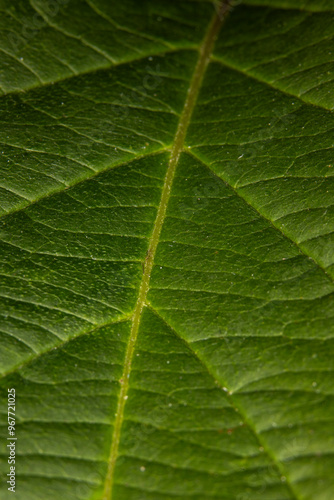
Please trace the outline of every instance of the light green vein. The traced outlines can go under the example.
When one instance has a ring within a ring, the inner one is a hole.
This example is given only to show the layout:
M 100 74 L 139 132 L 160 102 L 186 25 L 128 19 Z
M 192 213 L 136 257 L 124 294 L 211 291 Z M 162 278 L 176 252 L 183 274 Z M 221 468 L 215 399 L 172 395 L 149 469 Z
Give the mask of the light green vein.
M 299 500 L 300 498 L 292 483 L 282 462 L 278 460 L 267 444 L 265 440 L 256 429 L 256 425 L 248 418 L 247 413 L 243 407 L 237 402 L 233 396 L 233 392 L 229 390 L 225 382 L 218 380 L 213 370 L 209 367 L 205 361 L 183 337 L 177 333 L 157 310 L 149 304 L 149 308 L 177 337 L 177 338 L 181 340 L 193 355 L 197 361 L 199 361 L 208 374 L 212 377 L 216 385 L 225 393 L 226 397 L 230 402 L 232 406 L 238 413 L 251 432 L 254 436 L 259 446 L 265 453 L 273 465 L 280 480 L 286 481 L 286 485 L 291 497 L 296 500 Z
M 165 217 L 174 177 L 179 158 L 183 149 L 185 137 L 201 84 L 212 52 L 216 37 L 229 9 L 229 0 L 222 2 L 220 11 L 214 15 L 199 50 L 199 57 L 192 77 L 171 150 L 170 158 L 155 222 L 146 257 L 138 298 L 133 315 L 131 332 L 126 352 L 119 396 L 112 438 L 108 467 L 103 495 L 103 500 L 111 500 L 115 468 L 117 459 L 125 407 L 129 385 L 129 378 L 131 370 L 131 365 L 136 341 L 143 309 L 145 305 L 150 282 L 151 273 L 162 227 Z
M 212 61 L 222 65 L 234 71 L 258 82 L 276 91 L 278 91 L 285 95 L 293 97 L 299 99 L 303 103 L 310 106 L 323 110 L 332 111 L 332 108 L 330 108 L 312 101 L 304 98 L 302 93 L 299 95 L 288 90 L 276 84 L 278 80 L 273 81 L 269 81 L 259 75 L 254 73 L 249 69 L 242 68 L 234 64 L 230 61 L 225 60 L 223 57 L 215 55 L 216 56 L 212 56 Z
M 67 186 L 62 185 L 53 189 L 47 193 L 36 197 L 34 200 L 27 200 L 27 202 L 17 207 L 8 210 L 4 213 L 0 214 L 0 220 L 18 212 L 21 212 L 27 209 L 41 201 L 50 198 L 59 193 L 63 193 L 66 189 L 74 187 L 93 179 L 106 172 L 135 162 L 141 159 L 161 154 L 168 151 L 168 148 L 161 148 L 154 151 L 136 156 L 132 158 L 123 159 L 115 164 L 103 166 L 100 170 L 94 171 L 85 177 L 81 176 L 72 180 L 65 185 Z M 5 190 L 10 191 L 6 186 L 0 186 Z M 45 154 L 45 152 L 35 151 L 39 153 Z M 71 161 L 75 161 L 75 160 L 65 157 Z M 60 180 L 54 179 L 58 182 L 64 182 Z M 15 194 L 22 197 L 22 195 L 15 193 Z
M 147 56 L 164 56 L 168 54 L 172 54 L 184 50 L 196 50 L 196 46 L 184 45 L 184 47 L 180 46 L 176 48 L 166 49 L 162 49 L 153 53 L 149 50 L 138 57 L 134 57 L 122 60 L 116 61 L 113 63 L 102 64 L 98 66 L 79 70 L 73 74 L 45 81 L 41 84 L 34 83 L 23 88 L 20 88 L 9 90 L 2 89 L 3 92 L 0 96 L 0 103 L 2 98 L 4 99 L 9 96 L 19 95 L 28 91 L 32 91 L 50 87 L 57 83 L 65 84 L 78 77 L 113 69 L 119 66 L 123 66 L 144 61 Z
M 311 260 L 315 266 L 321 270 L 330 282 L 334 282 L 334 278 L 328 271 L 324 265 L 319 261 L 315 255 L 311 255 L 304 246 L 296 241 L 282 229 L 282 227 L 277 224 L 277 222 L 272 220 L 268 217 L 263 214 L 260 209 L 256 208 L 252 201 L 248 199 L 234 186 L 230 183 L 222 176 L 217 174 L 205 161 L 205 160 L 192 151 L 191 152 L 188 148 L 185 152 L 198 161 L 202 163 L 212 174 L 227 185 L 233 191 L 236 196 L 240 198 L 259 215 L 262 219 L 266 221 L 277 231 L 282 234 L 285 239 L 293 244 L 298 250 L 302 254 L 307 258 Z
M 83 331 L 79 332 L 75 334 L 69 338 L 64 340 L 60 340 L 59 343 L 50 345 L 46 348 L 30 356 L 26 359 L 13 366 L 6 371 L 0 373 L 0 379 L 14 374 L 19 372 L 23 369 L 32 364 L 37 360 L 49 354 L 55 350 L 55 349 L 60 350 L 73 341 L 84 336 L 90 335 L 105 327 L 114 325 L 128 321 L 130 319 L 127 315 L 121 318 L 114 321 L 109 321 L 105 323 L 96 326 L 90 329 Z M 13 335 L 16 340 L 20 341 L 21 339 Z M 53 332 L 47 331 L 53 335 L 55 335 Z

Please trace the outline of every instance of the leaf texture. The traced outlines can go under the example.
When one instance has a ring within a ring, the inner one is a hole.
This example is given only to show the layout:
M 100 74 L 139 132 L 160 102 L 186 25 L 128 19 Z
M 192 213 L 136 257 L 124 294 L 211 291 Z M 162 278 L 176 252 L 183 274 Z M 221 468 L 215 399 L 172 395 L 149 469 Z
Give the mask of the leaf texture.
M 125 0 L 118 4 L 105 0 L 1 1 L 0 117 L 0 235 L 1 257 L 0 319 L 1 425 L 1 498 L 11 498 L 8 491 L 7 388 L 16 388 L 17 448 L 16 500 L 331 500 L 334 494 L 333 471 L 334 240 L 333 127 L 333 1 L 277 0 L 271 2 L 259 0 L 213 4 L 207 1 Z

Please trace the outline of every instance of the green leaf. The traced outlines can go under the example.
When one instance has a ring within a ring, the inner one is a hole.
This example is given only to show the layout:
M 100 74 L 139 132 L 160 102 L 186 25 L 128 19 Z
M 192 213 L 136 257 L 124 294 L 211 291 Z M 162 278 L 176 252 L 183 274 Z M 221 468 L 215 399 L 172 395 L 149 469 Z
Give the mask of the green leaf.
M 333 90 L 333 0 L 252 0 L 219 4 L 198 0 L 127 0 L 117 3 L 104 0 L 1 0 L 0 41 L 0 118 L 0 194 L 1 298 L 0 319 L 1 427 L 1 498 L 10 498 L 7 408 L 8 389 L 15 389 L 16 500 L 332 500 L 334 493 L 333 383 L 334 275 Z

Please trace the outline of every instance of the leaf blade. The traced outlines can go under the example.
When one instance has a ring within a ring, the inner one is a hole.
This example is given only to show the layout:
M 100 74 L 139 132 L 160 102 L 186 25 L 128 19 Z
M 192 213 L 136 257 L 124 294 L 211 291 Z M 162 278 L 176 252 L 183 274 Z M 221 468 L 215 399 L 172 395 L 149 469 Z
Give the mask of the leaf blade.
M 330 380 L 332 369 L 332 281 L 305 254 L 311 255 L 331 275 L 331 179 L 325 175 L 331 152 L 331 114 L 299 99 L 297 112 L 284 84 L 283 92 L 268 88 L 269 76 L 282 68 L 278 62 L 239 73 L 225 67 L 229 65 L 240 68 L 240 55 L 230 43 L 234 24 L 251 47 L 241 49 L 254 58 L 253 42 L 265 63 L 268 49 L 254 40 L 275 27 L 269 16 L 296 24 L 303 17 L 307 36 L 321 32 L 321 15 L 292 12 L 299 2 L 278 2 L 288 12 L 241 7 L 233 11 L 216 48 L 197 99 L 197 89 L 187 97 L 190 76 L 212 6 L 207 2 L 146 2 L 140 6 L 127 0 L 116 13 L 104 2 L 72 3 L 54 16 L 37 0 L 32 5 L 52 24 L 93 46 L 109 57 L 93 66 L 86 55 L 87 73 L 61 78 L 54 84 L 17 94 L 17 87 L 1 101 L 9 117 L 2 139 L 6 144 L 6 188 L 14 194 L 7 199 L 1 228 L 2 262 L 2 386 L 5 398 L 8 384 L 20 389 L 19 425 L 21 444 L 18 498 L 102 499 L 111 448 L 119 455 L 113 472 L 113 496 L 118 499 L 229 498 L 255 500 L 264 495 L 273 500 L 293 498 L 329 500 L 332 490 L 332 394 Z M 179 140 L 174 140 L 175 173 L 169 194 L 164 186 L 169 153 L 186 100 L 193 100 L 188 112 L 189 126 L 184 149 L 185 125 Z M 138 341 L 129 358 L 130 320 L 138 302 Z M 226 166 L 225 155 L 255 146 L 257 155 L 246 161 L 234 158 Z M 117 416 L 122 374 L 130 375 L 121 419 Z M 295 213 L 309 211 L 307 231 L 312 247 L 300 237 L 304 230 Z M 282 53 L 290 66 L 288 40 L 280 31 Z M 303 10 L 330 9 L 330 2 L 310 3 Z M 47 27 L 40 40 L 55 41 L 55 31 Z M 154 58 L 153 71 L 144 59 L 132 61 L 137 54 Z M 156 234 L 153 252 L 147 255 L 151 233 Z M 82 27 L 71 16 L 80 6 Z M 323 88 L 311 98 L 323 107 L 322 93 Z M 243 24 L 242 18 L 255 12 L 254 23 Z M 164 202 L 159 223 L 154 222 L 163 196 Z M 144 275 L 148 280 L 142 298 L 139 289 Z M 319 64 L 309 78 L 323 77 Z M 292 92 L 298 94 L 302 81 L 296 78 Z M 147 21 L 143 32 L 135 32 L 143 19 Z M 308 151 L 291 164 L 291 160 L 304 148 Z M 326 221 L 318 215 L 321 208 L 328 210 Z M 110 441 L 118 424 L 119 440 Z M 40 69 L 45 69 L 42 43 Z M 100 27 L 109 26 L 102 41 Z M 266 121 L 270 119 L 274 126 L 267 131 Z M 286 132 L 277 124 L 282 119 Z

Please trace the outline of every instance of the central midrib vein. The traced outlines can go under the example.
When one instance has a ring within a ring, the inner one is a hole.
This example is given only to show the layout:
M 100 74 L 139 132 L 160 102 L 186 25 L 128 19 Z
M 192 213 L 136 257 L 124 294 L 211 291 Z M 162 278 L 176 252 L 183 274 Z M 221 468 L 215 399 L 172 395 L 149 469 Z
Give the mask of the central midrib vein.
M 115 467 L 118 453 L 125 406 L 129 387 L 129 376 L 142 313 L 149 288 L 150 278 L 156 252 L 166 212 L 175 173 L 179 158 L 183 148 L 186 134 L 197 97 L 213 48 L 216 37 L 229 9 L 229 0 L 221 2 L 220 10 L 213 17 L 203 41 L 199 49 L 199 57 L 194 71 L 180 118 L 171 151 L 169 163 L 163 186 L 161 197 L 147 254 L 145 261 L 142 279 L 137 300 L 132 319 L 132 326 L 125 356 L 123 373 L 121 379 L 121 387 L 119 395 L 109 458 L 108 468 L 102 500 L 111 500 Z

